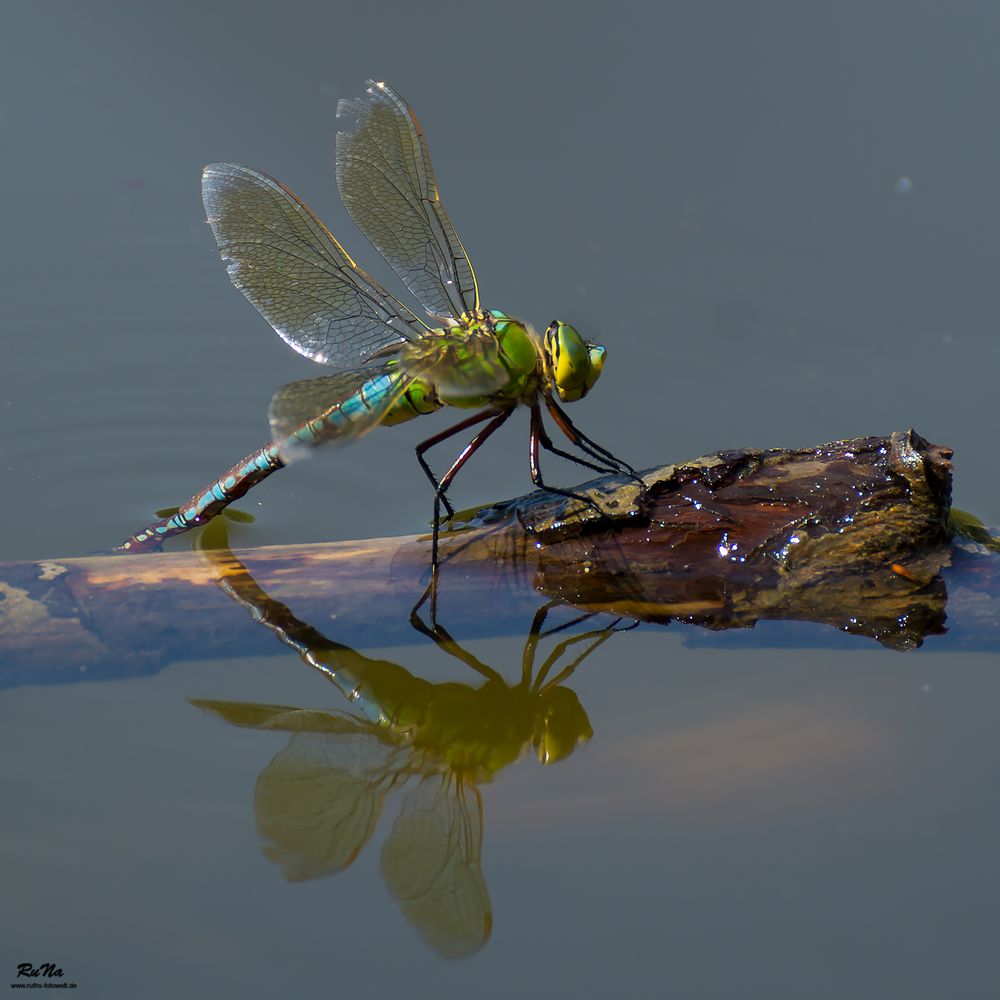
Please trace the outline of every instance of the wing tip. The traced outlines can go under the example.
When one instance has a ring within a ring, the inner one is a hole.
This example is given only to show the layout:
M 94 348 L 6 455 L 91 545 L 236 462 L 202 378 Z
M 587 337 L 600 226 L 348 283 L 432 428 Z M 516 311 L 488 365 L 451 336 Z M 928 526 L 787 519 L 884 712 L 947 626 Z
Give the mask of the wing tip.
M 341 131 L 354 132 L 370 113 L 373 101 L 377 101 L 398 107 L 409 108 L 407 102 L 384 80 L 378 80 L 372 78 L 365 80 L 363 97 L 345 98 L 338 101 L 337 110 L 337 118 L 352 118 L 354 122 Z
M 205 164 L 202 168 L 201 174 L 203 179 L 207 178 L 213 175 L 223 175 L 238 172 L 244 169 L 241 165 L 233 163 L 220 161 L 216 161 Z
M 238 164 L 220 161 L 206 164 L 201 170 L 201 183 L 203 199 L 207 214 L 211 215 L 210 204 L 216 201 L 225 185 L 230 184 L 236 179 L 245 181 L 249 175 L 253 173 L 250 169 Z

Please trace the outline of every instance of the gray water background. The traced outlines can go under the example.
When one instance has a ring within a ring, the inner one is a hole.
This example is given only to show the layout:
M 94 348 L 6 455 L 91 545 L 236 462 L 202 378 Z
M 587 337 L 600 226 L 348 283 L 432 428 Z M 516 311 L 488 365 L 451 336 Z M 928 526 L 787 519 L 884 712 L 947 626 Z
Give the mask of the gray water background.
M 608 366 L 594 394 L 573 409 L 582 426 L 639 467 L 738 446 L 798 446 L 909 427 L 956 450 L 956 504 L 999 521 L 994 453 L 997 317 L 999 7 L 989 3 L 321 4 L 14 4 L 4 9 L 0 34 L 2 354 L 0 358 L 0 560 L 62 558 L 108 548 L 266 440 L 266 404 L 277 384 L 319 372 L 283 344 L 230 285 L 202 216 L 198 172 L 213 159 L 253 164 L 293 187 L 367 269 L 399 288 L 339 204 L 331 166 L 336 103 L 374 77 L 393 83 L 421 115 L 445 202 L 475 262 L 486 303 L 541 326 L 558 316 L 609 347 Z M 587 664 L 576 685 L 597 733 L 590 746 L 552 770 L 528 763 L 505 772 L 488 791 L 484 869 L 493 894 L 495 935 L 478 958 L 448 966 L 423 947 L 392 905 L 377 876 L 377 843 L 337 880 L 289 886 L 260 855 L 253 828 L 252 781 L 279 744 L 210 721 L 184 703 L 189 696 L 336 705 L 290 656 L 228 664 L 183 664 L 149 680 L 6 691 L 0 700 L 6 808 L 0 985 L 19 961 L 60 962 L 85 996 L 480 995 L 979 997 L 995 995 L 1000 979 L 992 953 L 997 921 L 996 660 L 934 646 L 904 657 L 852 639 L 824 651 L 692 647 L 682 628 L 619 635 Z M 383 431 L 326 460 L 299 464 L 260 486 L 242 506 L 258 518 L 237 540 L 263 544 L 410 533 L 424 529 L 431 506 L 411 449 L 446 417 Z M 456 486 L 459 507 L 528 489 L 525 420 L 499 434 Z M 484 660 L 516 670 L 520 644 L 498 639 L 479 649 Z M 419 647 L 390 657 L 432 672 L 435 651 Z

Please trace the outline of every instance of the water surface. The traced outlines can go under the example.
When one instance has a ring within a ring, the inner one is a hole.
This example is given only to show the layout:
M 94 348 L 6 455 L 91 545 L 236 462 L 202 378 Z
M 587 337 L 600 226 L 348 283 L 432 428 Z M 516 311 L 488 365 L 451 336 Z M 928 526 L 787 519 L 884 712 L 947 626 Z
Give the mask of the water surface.
M 445 202 L 476 264 L 487 303 L 543 327 L 557 316 L 608 345 L 608 366 L 596 391 L 573 409 L 583 428 L 640 467 L 735 447 L 795 447 L 909 427 L 956 450 L 956 503 L 998 521 L 991 404 L 998 359 L 996 261 L 996 7 L 895 4 L 580 8 L 382 4 L 332 7 L 296 1 L 253 13 L 234 2 L 150 10 L 117 3 L 29 6 L 9 15 L 3 39 L 4 216 L 0 560 L 62 559 L 109 548 L 265 440 L 267 402 L 277 384 L 318 373 L 286 347 L 230 286 L 203 221 L 198 184 L 202 164 L 223 159 L 266 169 L 302 195 L 363 265 L 397 288 L 340 206 L 331 170 L 335 106 L 373 76 L 391 81 L 421 114 Z M 351 706 L 291 652 L 221 663 L 191 655 L 154 675 L 70 685 L 22 685 L 2 692 L 5 876 L 0 963 L 12 982 L 18 962 L 57 962 L 85 995 L 102 997 L 290 994 L 543 995 L 925 997 L 992 995 L 998 985 L 991 936 L 997 920 L 996 656 L 958 652 L 945 635 L 906 656 L 819 628 L 791 639 L 776 626 L 717 640 L 677 626 L 624 632 L 599 648 L 571 679 L 595 736 L 557 765 L 520 760 L 484 786 L 483 876 L 492 900 L 492 937 L 473 958 L 448 963 L 423 942 L 384 887 L 377 860 L 400 806 L 389 803 L 372 840 L 348 869 L 332 878 L 290 884 L 262 852 L 254 821 L 254 783 L 288 735 L 239 729 L 192 707 L 188 699 L 227 699 L 344 711 Z M 431 510 L 412 445 L 446 425 L 444 416 L 380 432 L 337 456 L 288 469 L 253 492 L 240 544 L 263 545 L 420 532 Z M 527 490 L 527 421 L 512 421 L 456 486 L 459 508 Z M 462 675 L 426 640 L 384 650 L 375 634 L 363 651 L 437 679 Z M 520 636 L 471 640 L 478 657 L 516 681 L 528 620 Z M 579 478 L 553 463 L 554 482 Z

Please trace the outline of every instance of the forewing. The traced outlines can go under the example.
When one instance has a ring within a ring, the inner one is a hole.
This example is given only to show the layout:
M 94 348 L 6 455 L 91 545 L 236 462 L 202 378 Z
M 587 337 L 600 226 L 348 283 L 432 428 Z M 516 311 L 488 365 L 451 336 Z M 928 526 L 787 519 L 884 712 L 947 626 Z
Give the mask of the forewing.
M 381 852 L 382 877 L 407 919 L 438 953 L 449 958 L 467 957 L 482 948 L 491 932 L 491 905 L 480 862 L 482 838 L 482 806 L 478 789 L 452 775 L 431 775 L 422 779 L 418 787 L 406 796 L 402 810 Z
M 374 728 L 371 721 L 360 716 L 280 705 L 203 699 L 189 699 L 190 704 L 214 714 L 230 724 L 244 728 L 275 731 L 335 734 L 339 736 L 367 734 L 380 738 L 390 730 Z
M 284 462 L 294 461 L 318 446 L 339 446 L 355 440 L 377 427 L 412 381 L 412 375 L 397 368 L 384 365 L 289 383 L 276 390 L 269 407 L 269 419 L 273 440 L 280 442 L 279 453 Z
M 337 179 L 342 199 L 357 226 L 390 264 L 423 308 L 433 316 L 457 318 L 480 307 L 476 275 L 455 229 L 443 207 L 434 177 L 426 142 L 416 116 L 403 99 L 384 83 L 369 81 L 364 96 L 339 102 L 338 113 L 346 122 L 337 136 Z
M 415 315 L 358 266 L 311 211 L 288 188 L 261 172 L 235 164 L 215 163 L 204 167 L 202 182 L 205 211 L 233 284 L 240 290 L 291 347 L 311 360 L 343 368 L 355 368 L 378 352 L 420 336 L 427 328 Z

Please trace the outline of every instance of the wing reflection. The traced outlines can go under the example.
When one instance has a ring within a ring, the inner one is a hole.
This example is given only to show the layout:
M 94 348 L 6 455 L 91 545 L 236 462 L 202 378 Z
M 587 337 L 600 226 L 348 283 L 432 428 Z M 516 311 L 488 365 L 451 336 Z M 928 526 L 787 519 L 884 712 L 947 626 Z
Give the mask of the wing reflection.
M 288 743 L 258 776 L 255 809 L 264 852 L 290 882 L 330 876 L 350 866 L 372 836 L 388 795 L 405 784 L 408 788 L 381 855 L 381 877 L 406 918 L 436 952 L 447 958 L 463 958 L 481 949 L 491 934 L 491 905 L 482 870 L 483 808 L 480 787 L 530 749 L 541 763 L 556 763 L 593 735 L 589 720 L 576 694 L 564 685 L 579 663 L 623 626 L 621 618 L 585 632 L 578 628 L 594 616 L 584 613 L 555 625 L 547 625 L 558 603 L 552 601 L 537 610 L 524 650 L 520 677 L 515 684 L 468 652 L 437 622 L 425 623 L 415 608 L 411 620 L 415 628 L 473 671 L 475 683 L 429 681 L 392 662 L 370 658 L 322 635 L 264 592 L 229 548 L 202 549 L 217 575 L 219 586 L 338 688 L 351 704 L 351 711 L 326 711 L 226 701 L 192 700 L 193 704 L 239 727 L 292 733 Z M 536 666 L 541 642 L 558 635 L 544 661 Z
M 409 791 L 380 856 L 383 880 L 409 922 L 418 929 L 426 942 L 444 957 L 457 958 L 475 953 L 489 938 L 492 920 L 490 902 L 480 863 L 483 829 L 482 799 L 477 785 L 464 781 L 460 773 L 423 777 L 415 789 Z

